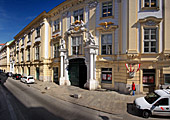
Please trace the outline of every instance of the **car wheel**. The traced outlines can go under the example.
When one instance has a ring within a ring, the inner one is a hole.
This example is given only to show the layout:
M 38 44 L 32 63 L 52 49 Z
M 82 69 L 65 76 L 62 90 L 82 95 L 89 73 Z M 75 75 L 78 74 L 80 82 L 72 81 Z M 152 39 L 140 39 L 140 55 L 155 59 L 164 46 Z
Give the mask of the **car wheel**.
M 149 118 L 151 116 L 151 112 L 148 110 L 144 110 L 143 113 L 143 117 L 145 118 Z

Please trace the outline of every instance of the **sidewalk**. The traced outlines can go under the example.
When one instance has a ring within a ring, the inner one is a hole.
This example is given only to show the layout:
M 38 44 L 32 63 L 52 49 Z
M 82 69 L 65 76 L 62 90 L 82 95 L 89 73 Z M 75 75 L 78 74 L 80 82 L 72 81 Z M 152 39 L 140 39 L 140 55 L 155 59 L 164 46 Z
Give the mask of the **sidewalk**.
M 97 110 L 109 113 L 115 114 L 119 114 L 123 112 L 125 113 L 127 110 L 127 103 L 133 103 L 134 99 L 143 95 L 138 95 L 134 96 L 121 94 L 114 91 L 91 91 L 77 87 L 73 86 L 60 86 L 54 83 L 50 82 L 43 82 L 36 80 L 36 83 L 34 84 L 30 84 L 30 86 L 36 88 L 34 89 L 40 90 L 42 94 L 47 94 L 60 99 L 66 101 L 77 104 Z M 75 94 L 81 94 L 81 98 L 75 98 L 71 96 Z

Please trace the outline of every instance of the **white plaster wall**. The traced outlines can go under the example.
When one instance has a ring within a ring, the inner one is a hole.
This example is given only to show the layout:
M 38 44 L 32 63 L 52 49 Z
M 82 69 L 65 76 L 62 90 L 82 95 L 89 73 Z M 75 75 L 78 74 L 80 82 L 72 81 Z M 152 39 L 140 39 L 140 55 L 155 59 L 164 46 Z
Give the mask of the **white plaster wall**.
M 70 27 L 71 21 L 71 14 L 72 13 L 68 12 L 67 21 L 67 31 Z
M 46 17 L 44 22 L 45 26 L 45 59 L 48 59 L 48 44 L 49 40 L 48 42 L 49 36 L 49 24 L 46 19 Z

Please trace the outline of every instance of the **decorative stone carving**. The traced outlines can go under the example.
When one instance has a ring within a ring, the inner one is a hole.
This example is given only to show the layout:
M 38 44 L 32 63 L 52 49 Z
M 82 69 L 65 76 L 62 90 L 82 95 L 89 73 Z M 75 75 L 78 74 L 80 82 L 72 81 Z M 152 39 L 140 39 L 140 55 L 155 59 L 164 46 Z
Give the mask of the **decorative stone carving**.
M 93 8 L 97 6 L 98 2 L 98 0 L 93 0 L 88 2 L 88 6 L 89 8 Z
M 94 37 L 91 32 L 88 31 L 88 39 L 87 40 L 90 45 L 95 45 L 95 41 Z
M 64 12 L 63 12 L 62 16 L 65 17 L 69 16 L 68 15 L 68 11 Z
M 144 24 L 148 26 L 154 26 L 158 24 L 156 22 L 152 20 L 149 20 L 144 23 Z
M 78 21 L 74 21 L 76 22 L 74 23 L 70 26 L 70 28 L 67 32 L 68 35 L 82 32 L 86 31 L 85 27 L 85 23 L 81 20 L 81 21 L 76 20 Z
M 111 25 L 115 24 L 112 22 L 103 22 L 98 25 L 105 27 L 103 28 L 108 29 Z
M 65 49 L 65 41 L 62 37 L 61 40 L 60 49 Z

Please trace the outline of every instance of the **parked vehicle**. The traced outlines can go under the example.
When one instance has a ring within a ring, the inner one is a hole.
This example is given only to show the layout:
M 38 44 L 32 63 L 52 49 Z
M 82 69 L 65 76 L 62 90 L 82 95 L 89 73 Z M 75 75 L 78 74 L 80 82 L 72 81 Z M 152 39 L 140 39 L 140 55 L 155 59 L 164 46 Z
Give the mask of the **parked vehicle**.
M 136 108 L 142 111 L 142 114 L 144 118 L 147 118 L 151 116 L 152 115 L 153 115 L 170 116 L 170 89 L 165 89 L 161 90 L 156 90 L 152 93 L 148 94 L 146 97 L 142 97 L 138 98 L 134 101 L 134 104 Z
M 13 76 L 13 79 L 20 80 L 22 78 L 21 74 L 13 74 L 12 78 Z
M 8 77 L 12 77 L 12 72 L 7 72 L 6 75 Z
M 20 81 L 28 84 L 29 83 L 34 83 L 35 81 L 33 77 L 34 76 L 25 76 L 23 77 L 22 77 Z

